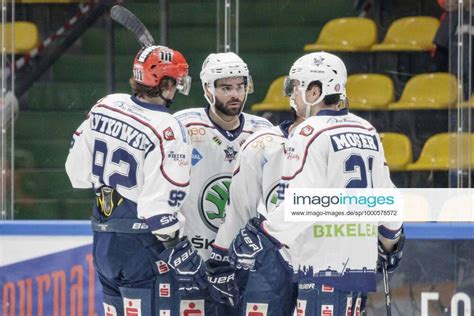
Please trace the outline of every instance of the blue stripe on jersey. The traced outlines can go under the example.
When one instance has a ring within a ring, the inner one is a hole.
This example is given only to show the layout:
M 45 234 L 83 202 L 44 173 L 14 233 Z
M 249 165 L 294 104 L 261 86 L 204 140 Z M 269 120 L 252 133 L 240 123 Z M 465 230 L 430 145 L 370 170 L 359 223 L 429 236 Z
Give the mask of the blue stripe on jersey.
M 209 107 L 205 107 L 205 111 L 210 121 L 214 126 L 224 137 L 230 141 L 232 141 L 236 139 L 241 133 L 243 129 L 245 122 L 245 118 L 243 114 L 240 114 L 239 117 L 240 122 L 239 127 L 234 130 L 230 131 L 225 130 L 215 123 L 211 118 L 209 114 Z
M 145 108 L 150 110 L 164 112 L 169 113 L 169 109 L 165 106 L 163 105 L 150 103 L 143 101 L 139 100 L 137 97 L 133 96 L 131 96 L 131 100 L 138 105 Z
M 348 113 L 348 109 L 346 108 L 344 109 L 339 110 L 325 109 L 321 110 L 315 115 L 318 116 L 338 116 L 347 115 Z
M 288 138 L 289 133 L 289 129 L 292 124 L 294 123 L 294 121 L 286 120 L 279 124 L 279 127 L 283 134 L 285 138 Z

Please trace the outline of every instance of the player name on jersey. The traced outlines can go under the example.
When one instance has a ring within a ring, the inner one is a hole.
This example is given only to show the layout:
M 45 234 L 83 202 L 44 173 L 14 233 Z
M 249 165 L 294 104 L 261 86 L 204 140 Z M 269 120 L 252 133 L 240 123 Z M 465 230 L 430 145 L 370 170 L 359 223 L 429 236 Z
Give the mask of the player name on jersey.
M 371 135 L 359 133 L 348 132 L 332 135 L 331 136 L 331 141 L 334 151 L 338 151 L 350 148 L 357 148 L 378 151 L 379 149 L 378 143 L 377 139 L 375 135 Z
M 112 118 L 102 114 L 91 113 L 91 129 L 98 132 L 115 138 L 127 143 L 131 146 L 136 149 L 142 150 L 147 152 L 154 148 L 154 144 L 152 142 L 145 133 L 144 133 L 125 122 Z

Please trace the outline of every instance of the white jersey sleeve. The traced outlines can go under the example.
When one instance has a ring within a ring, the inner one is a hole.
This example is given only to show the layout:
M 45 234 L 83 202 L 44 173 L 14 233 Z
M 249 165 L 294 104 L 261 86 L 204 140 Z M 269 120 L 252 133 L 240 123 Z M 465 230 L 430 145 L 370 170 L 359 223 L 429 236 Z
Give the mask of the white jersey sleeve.
M 394 188 L 395 186 L 391 180 L 389 168 L 385 158 L 384 159 L 383 164 L 380 163 L 374 166 L 373 175 L 381 175 L 374 178 L 374 188 Z M 391 240 L 397 239 L 401 230 L 403 223 L 398 221 L 392 221 L 388 222 L 379 222 L 379 238 L 382 237 Z M 383 143 L 380 141 L 380 137 L 377 133 L 377 139 L 380 145 L 380 152 L 382 157 L 386 157 L 384 155 Z
M 91 146 L 92 142 L 90 140 L 91 137 L 90 122 L 89 116 L 78 128 L 73 134 L 70 146 L 70 151 L 66 162 L 65 167 L 71 183 L 74 188 L 92 188 L 91 165 L 92 165 L 93 149 Z
M 166 140 L 164 134 L 160 144 L 160 148 L 157 148 L 146 157 L 143 170 L 144 174 L 144 180 L 142 189 L 138 199 L 138 217 L 147 220 L 147 224 L 152 228 L 160 229 L 160 234 L 167 234 L 176 230 L 177 220 L 175 216 L 183 202 L 189 192 L 190 163 L 191 155 L 191 149 L 185 138 L 185 133 L 179 123 L 171 115 L 165 124 L 174 135 Z

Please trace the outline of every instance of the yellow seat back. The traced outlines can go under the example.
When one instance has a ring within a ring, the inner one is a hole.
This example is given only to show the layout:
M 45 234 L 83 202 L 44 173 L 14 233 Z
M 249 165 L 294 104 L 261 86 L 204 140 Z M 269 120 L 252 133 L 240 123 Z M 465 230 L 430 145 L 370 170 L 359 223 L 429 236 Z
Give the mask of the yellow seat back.
M 448 73 L 433 73 L 418 75 L 410 79 L 406 84 L 399 102 L 388 105 L 390 110 L 419 109 L 446 109 L 455 104 L 457 99 L 457 82 L 456 77 Z
M 412 163 L 413 159 L 412 150 L 412 145 L 410 139 L 406 135 L 397 133 L 380 133 L 381 140 L 384 148 L 385 158 L 388 164 L 390 171 L 405 171 L 408 164 Z
M 326 23 L 320 33 L 318 38 L 315 43 L 306 45 L 305 47 L 305 51 L 318 51 L 322 50 L 335 51 L 368 51 L 373 44 L 376 43 L 377 37 L 377 28 L 375 23 L 372 19 L 365 18 L 349 17 L 347 18 L 340 18 L 334 19 Z
M 424 145 L 419 158 L 416 162 L 407 166 L 407 170 L 418 171 L 428 171 L 435 170 L 444 171 L 457 168 L 458 167 L 465 168 L 474 166 L 474 134 L 466 133 L 462 133 L 458 134 L 454 133 L 440 133 L 429 138 Z
M 5 28 L 5 36 L 6 52 L 10 53 L 14 52 L 16 54 L 25 53 L 31 50 L 37 46 L 39 41 L 38 28 L 34 23 L 26 22 L 16 22 L 14 23 L 6 23 Z M 14 35 L 13 44 L 12 43 L 12 31 L 14 31 Z M 2 39 L 2 34 L 0 31 L 0 42 Z
M 349 107 L 353 110 L 384 110 L 387 108 L 388 104 L 394 101 L 394 87 L 393 82 L 388 76 L 377 74 L 357 74 L 348 76 L 346 87 L 347 94 L 349 101 Z
M 252 111 L 256 112 L 259 111 L 290 111 L 291 109 L 289 102 L 289 97 L 283 96 L 283 86 L 285 75 L 274 80 L 271 84 L 264 99 L 261 103 L 255 104 L 251 106 Z
M 373 46 L 372 50 L 387 50 L 418 51 L 429 50 L 434 48 L 433 40 L 439 26 L 439 20 L 433 17 L 423 16 L 416 16 L 412 17 L 407 17 L 396 20 L 391 25 L 382 43 Z

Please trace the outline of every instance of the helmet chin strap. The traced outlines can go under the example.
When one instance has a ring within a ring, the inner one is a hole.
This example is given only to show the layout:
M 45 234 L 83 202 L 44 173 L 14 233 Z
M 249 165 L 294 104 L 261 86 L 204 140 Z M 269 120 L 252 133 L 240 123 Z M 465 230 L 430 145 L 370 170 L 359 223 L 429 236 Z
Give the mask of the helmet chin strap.
M 204 82 L 202 85 L 204 93 L 204 96 L 207 101 L 213 110 L 215 111 L 215 100 L 216 100 L 215 96 L 215 92 L 214 88 L 209 87 L 208 88 Z M 209 99 L 207 92 L 206 94 L 206 89 L 208 90 L 213 97 L 213 98 L 212 102 L 210 98 Z
M 173 101 L 175 96 L 176 96 L 176 92 L 175 95 L 172 97 L 174 98 L 168 99 L 170 98 L 165 98 L 161 92 L 161 90 L 158 94 L 159 97 L 165 101 L 165 105 L 167 109 L 168 108 L 172 105 L 174 101 Z
M 242 113 L 245 107 L 246 102 L 248 95 L 248 91 L 245 92 L 245 97 L 243 101 L 241 109 L 239 113 L 239 115 Z
M 310 103 L 306 100 L 306 96 L 305 91 L 304 91 L 300 88 L 297 89 L 300 91 L 305 107 L 305 114 L 304 119 L 306 119 L 310 117 L 312 107 L 317 104 L 321 102 L 324 99 L 325 95 L 323 94 L 320 95 L 318 99 L 311 103 Z M 290 104 L 297 112 L 297 106 L 295 102 L 290 98 Z

